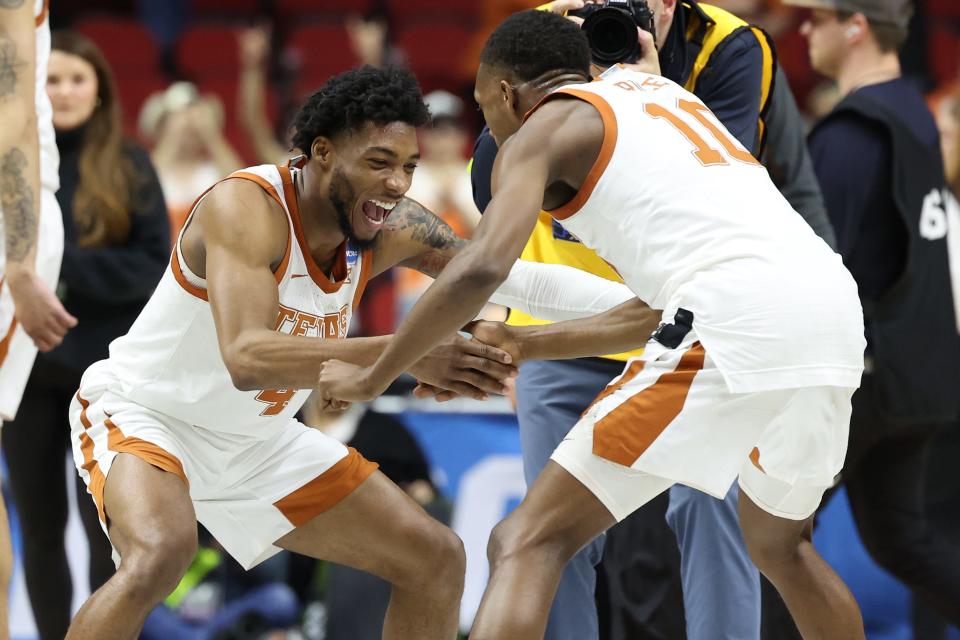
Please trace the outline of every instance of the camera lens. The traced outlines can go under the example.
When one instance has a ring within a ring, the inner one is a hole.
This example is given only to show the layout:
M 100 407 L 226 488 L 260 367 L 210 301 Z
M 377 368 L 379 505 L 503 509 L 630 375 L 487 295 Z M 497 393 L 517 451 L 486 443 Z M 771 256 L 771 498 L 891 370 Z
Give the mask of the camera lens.
M 582 26 L 587 36 L 590 45 L 592 58 L 599 66 L 608 66 L 620 62 L 635 62 L 638 55 L 639 49 L 636 24 L 631 16 L 624 11 L 616 8 L 608 7 L 594 12 L 586 18 Z

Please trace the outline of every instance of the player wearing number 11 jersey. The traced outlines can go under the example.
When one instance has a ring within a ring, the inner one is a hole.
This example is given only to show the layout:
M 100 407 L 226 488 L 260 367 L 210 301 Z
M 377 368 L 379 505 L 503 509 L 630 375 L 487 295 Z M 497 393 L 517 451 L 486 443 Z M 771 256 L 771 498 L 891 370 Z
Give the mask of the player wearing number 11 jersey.
M 852 392 L 859 386 L 865 345 L 863 321 L 855 283 L 839 259 L 782 197 L 765 171 L 694 95 L 661 76 L 616 66 L 589 83 L 589 51 L 584 34 L 568 20 L 534 10 L 511 16 L 492 34 L 481 57 L 474 95 L 500 148 L 493 174 L 493 197 L 470 243 L 448 266 L 415 307 L 377 362 L 366 369 L 331 361 L 321 375 L 321 392 L 331 398 L 358 400 L 380 392 L 398 372 L 473 315 L 507 274 L 543 210 L 616 269 L 637 298 L 597 318 L 521 328 L 490 324 L 474 328 L 474 335 L 513 352 L 517 360 L 594 356 L 647 346 L 594 402 L 562 442 L 520 506 L 495 530 L 490 543 L 491 577 L 470 637 L 518 640 L 542 638 L 552 596 L 565 561 L 604 530 L 678 481 L 721 498 L 739 475 L 741 525 L 751 557 L 782 594 L 804 638 L 862 639 L 860 613 L 849 591 L 815 551 L 805 534 L 806 522 L 844 462 Z M 648 66 L 657 64 L 649 34 L 642 34 Z

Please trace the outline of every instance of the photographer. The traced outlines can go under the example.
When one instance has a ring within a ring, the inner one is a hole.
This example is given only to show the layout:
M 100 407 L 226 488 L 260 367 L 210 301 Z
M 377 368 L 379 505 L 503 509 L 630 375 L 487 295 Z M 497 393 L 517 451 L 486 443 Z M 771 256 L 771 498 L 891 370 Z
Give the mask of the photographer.
M 659 53 L 660 73 L 698 95 L 740 142 L 763 160 L 778 187 L 818 234 L 832 245 L 833 238 L 805 145 L 799 113 L 784 77 L 778 71 L 772 47 L 766 34 L 721 9 L 691 0 L 649 0 Z M 733 489 L 723 503 L 680 484 L 670 489 L 667 519 L 679 543 L 688 639 L 757 638 L 760 634 L 760 590 L 758 574 L 749 560 L 737 520 L 737 493 Z M 629 353 L 600 358 L 524 363 L 517 381 L 518 414 L 527 483 L 537 476 L 570 427 L 610 378 L 619 374 Z M 608 533 L 614 553 L 623 548 L 631 557 L 607 556 L 605 570 L 610 585 L 629 584 L 622 574 L 629 571 L 630 592 L 661 599 L 625 610 L 620 602 L 610 616 L 610 637 L 637 637 L 637 627 L 657 637 L 677 637 L 676 616 L 665 616 L 663 574 L 674 570 L 664 564 L 672 549 L 635 544 L 638 535 L 662 539 L 663 504 L 655 502 Z M 595 567 L 600 561 L 604 545 L 602 536 L 573 558 L 563 574 L 551 614 L 547 635 L 550 640 L 597 639 L 599 626 L 594 599 L 597 581 Z M 523 253 L 523 259 L 574 266 L 613 280 L 619 277 L 607 264 L 543 214 Z M 490 201 L 490 176 L 498 148 L 486 130 L 475 145 L 472 173 L 475 200 L 481 212 Z M 657 590 L 635 584 L 640 577 L 632 566 L 642 566 L 656 574 Z M 559 12 L 583 7 L 577 0 L 559 0 L 541 8 Z M 542 322 L 513 310 L 508 323 L 516 325 L 538 324 Z M 611 600 L 626 600 L 627 594 L 610 593 Z

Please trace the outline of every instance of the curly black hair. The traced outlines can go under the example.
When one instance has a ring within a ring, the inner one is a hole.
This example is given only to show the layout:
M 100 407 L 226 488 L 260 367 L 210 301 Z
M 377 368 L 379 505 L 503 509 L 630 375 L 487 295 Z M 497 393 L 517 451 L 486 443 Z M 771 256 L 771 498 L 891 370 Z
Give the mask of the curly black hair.
M 587 37 L 575 23 L 563 17 L 547 11 L 529 10 L 513 14 L 501 23 L 487 40 L 480 57 L 481 64 L 503 68 L 512 72 L 522 81 L 532 80 L 550 71 L 560 70 L 577 72 L 589 77 L 591 55 Z
M 292 144 L 309 157 L 311 145 L 316 138 L 321 136 L 332 138 L 343 132 L 355 131 L 368 122 L 383 125 L 395 122 L 404 122 L 415 127 L 423 126 L 429 121 L 430 115 L 415 77 L 408 71 L 396 68 L 377 69 L 368 65 L 333 76 L 318 90 L 310 96 L 294 118 Z

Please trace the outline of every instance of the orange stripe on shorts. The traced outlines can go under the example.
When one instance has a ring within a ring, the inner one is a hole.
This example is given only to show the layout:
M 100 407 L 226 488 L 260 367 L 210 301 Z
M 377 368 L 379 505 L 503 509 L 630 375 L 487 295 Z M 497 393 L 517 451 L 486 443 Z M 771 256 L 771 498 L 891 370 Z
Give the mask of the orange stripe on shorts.
M 162 470 L 178 476 L 189 490 L 189 482 L 182 467 L 182 463 L 172 454 L 155 444 L 135 437 L 125 436 L 119 427 L 108 417 L 104 422 L 108 432 L 108 450 L 118 453 L 128 453 Z
M 296 528 L 302 526 L 321 513 L 333 507 L 348 495 L 378 468 L 377 464 L 366 459 L 352 447 L 348 447 L 348 454 L 320 475 L 273 504 Z
M 698 341 L 684 353 L 674 371 L 662 374 L 654 384 L 627 399 L 595 424 L 593 438 L 593 454 L 625 466 L 631 466 L 681 412 L 695 376 L 704 366 L 705 350 Z
M 8 353 L 10 343 L 17 327 L 17 320 L 14 316 L 9 326 L 6 333 L 0 342 L 0 367 L 5 360 Z
M 106 478 L 93 456 L 94 444 L 92 438 L 85 432 L 93 426 L 86 414 L 89 402 L 80 396 L 79 392 L 75 395 L 82 408 L 80 415 L 80 420 L 85 430 L 79 436 L 81 452 L 84 460 L 81 468 L 87 471 L 90 477 L 88 484 L 88 491 L 94 500 L 100 520 L 106 524 L 106 518 L 103 497 Z
M 621 375 L 619 379 L 609 384 L 591 403 L 581 415 L 581 417 L 602 401 L 620 389 L 639 374 L 645 365 L 645 361 L 639 360 L 634 360 Z

